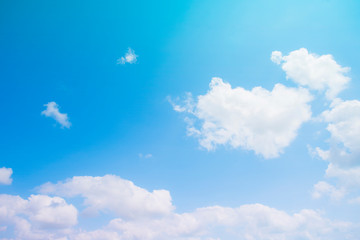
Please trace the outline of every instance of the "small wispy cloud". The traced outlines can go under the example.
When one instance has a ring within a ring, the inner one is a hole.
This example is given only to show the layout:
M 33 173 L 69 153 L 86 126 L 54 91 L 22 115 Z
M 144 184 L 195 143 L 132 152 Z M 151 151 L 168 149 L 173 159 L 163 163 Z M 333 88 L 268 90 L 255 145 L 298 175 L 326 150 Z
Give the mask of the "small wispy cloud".
M 132 64 L 136 62 L 137 61 L 137 57 L 138 57 L 135 53 L 133 49 L 129 48 L 128 49 L 128 50 L 126 54 L 124 54 L 126 55 L 118 59 L 117 60 L 117 64 L 121 64 L 123 65 L 127 63 Z
M 12 179 L 11 176 L 13 172 L 11 168 L 7 168 L 3 167 L 1 168 L 0 169 L 0 184 L 6 185 L 10 185 L 12 183 Z
M 143 158 L 147 159 L 153 157 L 152 154 L 148 153 L 150 154 L 144 154 L 140 153 L 138 154 L 139 158 Z
M 331 197 L 331 199 L 335 200 L 339 200 L 343 198 L 346 193 L 346 190 L 343 188 L 337 188 L 334 186 L 324 181 L 321 181 L 314 185 L 314 189 L 312 195 L 313 198 L 318 199 L 322 197 L 323 196 L 327 195 Z
M 71 124 L 66 113 L 60 113 L 58 104 L 55 102 L 50 102 L 46 104 L 43 105 L 46 106 L 46 110 L 42 111 L 41 114 L 47 116 L 45 117 L 50 117 L 54 119 L 63 127 L 70 128 Z

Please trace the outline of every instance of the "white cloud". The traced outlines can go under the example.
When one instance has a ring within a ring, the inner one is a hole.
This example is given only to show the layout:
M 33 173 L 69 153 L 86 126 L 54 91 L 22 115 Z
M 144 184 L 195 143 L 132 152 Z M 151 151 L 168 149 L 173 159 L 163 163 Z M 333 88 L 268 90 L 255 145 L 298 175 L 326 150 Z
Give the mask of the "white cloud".
M 335 200 L 339 200 L 343 198 L 346 193 L 346 191 L 344 188 L 338 189 L 332 185 L 326 182 L 322 181 L 321 181 L 314 185 L 313 198 L 317 198 L 316 199 L 320 198 L 325 195 L 327 195 L 331 197 L 331 198 Z
M 171 197 L 168 191 L 164 190 L 155 190 L 150 192 L 133 184 L 132 182 L 113 175 L 106 175 L 103 177 L 96 177 L 86 176 L 74 177 L 66 181 L 55 184 L 48 183 L 41 186 L 40 190 L 42 193 L 55 194 L 60 196 L 69 197 L 81 196 L 85 199 L 84 203 L 87 207 L 86 212 L 90 213 L 94 213 L 101 211 L 108 213 L 113 213 L 123 218 L 139 218 L 165 215 L 170 213 L 174 208 L 171 201 Z
M 327 150 L 323 150 L 317 147 L 317 155 L 329 162 L 326 172 L 326 176 L 330 178 L 337 178 L 339 187 L 345 189 L 348 191 L 355 190 L 360 188 L 360 110 L 360 101 L 357 100 L 345 101 L 339 99 L 335 99 L 330 106 L 329 110 L 324 111 L 321 115 L 322 120 L 328 123 L 327 129 L 331 135 L 330 140 L 330 148 Z
M 50 102 L 44 105 L 45 107 L 46 105 L 46 110 L 42 111 L 42 113 L 40 114 L 47 116 L 45 117 L 50 117 L 54 119 L 63 127 L 70 128 L 71 124 L 68 119 L 68 117 L 66 113 L 60 113 L 58 104 L 55 103 L 57 102 Z
M 12 179 L 11 176 L 13 172 L 11 168 L 7 168 L 4 167 L 0 168 L 0 184 L 9 185 L 12 183 Z
M 314 185 L 313 198 L 319 198 L 326 195 L 331 197 L 332 199 L 339 200 L 348 195 L 351 196 L 352 193 L 358 193 L 360 188 L 360 166 L 342 166 L 330 162 L 326 170 L 325 176 L 328 178 L 333 178 L 337 180 L 337 187 L 331 185 L 325 182 L 321 181 Z M 354 203 L 355 199 L 351 199 L 347 202 Z
M 321 115 L 322 120 L 328 123 L 327 130 L 331 133 L 330 142 L 330 149 L 324 150 L 318 148 L 319 156 L 340 168 L 347 168 L 360 165 L 360 101 L 356 100 L 347 101 L 343 101 L 339 99 L 335 99 L 331 105 L 331 109 L 324 111 Z
M 341 66 L 334 60 L 332 55 L 323 55 L 319 56 L 315 54 L 309 53 L 307 49 L 303 48 L 291 52 L 286 56 L 282 56 L 281 52 L 275 51 L 272 53 L 271 60 L 278 64 L 282 64 L 282 68 L 286 73 L 286 77 L 292 80 L 296 83 L 314 90 L 325 91 L 327 99 L 334 99 L 340 92 L 346 88 L 350 79 L 346 74 L 351 68 Z
M 328 177 L 335 178 L 339 179 L 339 183 L 343 186 L 351 189 L 352 188 L 360 188 L 360 166 L 358 166 L 342 167 L 336 164 L 330 163 L 326 171 L 326 176 Z
M 309 103 L 313 98 L 306 89 L 300 88 L 289 88 L 277 83 L 271 92 L 261 87 L 256 87 L 249 91 L 240 87 L 232 88 L 230 84 L 224 82 L 219 78 L 212 78 L 210 85 L 210 89 L 207 94 L 198 96 L 195 103 L 189 94 L 184 106 L 177 105 L 172 103 L 176 111 L 186 112 L 196 118 L 187 118 L 188 128 L 188 134 L 197 136 L 201 146 L 209 150 L 213 150 L 218 145 L 229 145 L 235 148 L 240 147 L 249 150 L 253 150 L 267 158 L 277 157 L 294 139 L 300 126 L 311 118 L 311 111 Z M 197 129 L 195 120 L 200 121 L 201 127 Z
M 322 150 L 321 148 L 317 147 L 316 147 L 313 153 L 318 156 L 324 160 L 328 160 L 330 156 L 330 151 L 326 150 Z
M 351 199 L 350 198 L 349 203 L 354 204 L 360 204 L 360 197 L 356 197 L 356 198 Z
M 112 175 L 101 177 L 80 176 L 55 184 L 46 184 L 40 187 L 42 191 L 54 193 L 68 197 L 79 196 L 84 199 L 85 204 L 98 210 L 105 209 L 116 212 L 118 216 L 103 227 L 97 228 L 92 227 L 90 232 L 82 225 L 76 228 L 78 212 L 74 206 L 66 203 L 62 198 L 43 195 L 32 195 L 27 199 L 10 195 L 0 195 L 0 222 L 1 230 L 6 232 L 10 237 L 13 233 L 14 239 L 45 240 L 49 239 L 64 240 L 169 240 L 218 240 L 222 239 L 271 240 L 325 239 L 330 240 L 357 239 L 358 228 L 356 224 L 329 220 L 316 211 L 307 209 L 292 214 L 260 204 L 247 204 L 234 208 L 218 206 L 203 207 L 190 212 L 176 213 L 170 201 L 171 197 L 168 191 L 162 190 L 162 194 L 157 195 L 156 190 L 151 193 L 145 189 L 136 186 L 131 182 Z
M 283 61 L 283 57 L 281 52 L 279 51 L 273 51 L 271 55 L 271 61 L 277 64 L 279 64 Z
M 177 104 L 172 100 L 170 96 L 167 97 L 167 99 L 172 106 L 175 111 L 178 112 L 186 112 L 193 113 L 194 111 L 195 106 L 195 102 L 194 101 L 191 93 L 186 93 L 185 99 L 184 100 L 181 105 Z M 176 101 L 179 101 L 179 98 L 177 98 Z
M 316 211 L 304 209 L 297 213 L 290 215 L 285 212 L 260 204 L 249 204 L 234 208 L 215 206 L 196 209 L 194 212 L 179 214 L 175 213 L 159 219 L 133 220 L 113 219 L 105 228 L 91 232 L 86 233 L 82 233 L 81 238 L 74 238 L 83 240 L 87 239 L 100 240 L 105 233 L 114 237 L 113 239 L 136 240 L 136 239 L 149 240 L 166 240 L 170 239 L 179 240 L 206 240 L 215 239 L 274 240 L 319 239 L 342 239 L 346 232 L 350 237 L 349 230 L 353 226 L 349 223 L 332 221 L 323 217 Z M 353 238 L 349 237 L 349 239 L 355 239 L 355 235 Z
M 143 158 L 147 159 L 153 157 L 153 155 L 149 153 L 148 154 L 144 154 L 140 153 L 138 154 L 139 158 Z
M 71 240 L 127 240 L 124 238 L 120 237 L 120 236 L 117 232 L 113 231 L 109 231 L 100 229 L 99 230 L 95 230 L 90 232 L 86 232 L 84 231 L 80 233 L 76 234 L 74 234 L 71 238 Z
M 13 227 L 16 239 L 60 239 L 64 236 L 58 237 L 57 236 L 69 233 L 72 227 L 77 224 L 77 211 L 75 207 L 66 203 L 64 199 L 57 197 L 51 197 L 43 195 L 31 195 L 27 200 L 17 196 L 2 194 L 0 196 L 0 225 L 5 226 L 7 232 L 8 227 Z
M 349 149 L 351 152 L 355 152 L 360 153 L 360 101 L 356 100 L 347 101 L 343 101 L 337 98 L 331 105 L 331 110 L 324 111 L 322 114 L 324 121 L 328 122 L 327 130 L 331 133 L 331 138 L 334 140 L 343 144 L 345 148 Z M 360 159 L 358 159 L 358 160 L 360 164 Z
M 122 65 L 127 63 L 132 64 L 136 62 L 137 61 L 137 57 L 138 57 L 135 53 L 133 49 L 129 48 L 128 47 L 128 52 L 124 55 L 126 56 L 120 57 L 122 58 L 117 59 L 117 64 L 122 64 Z
M 67 228 L 73 226 L 77 224 L 77 212 L 76 208 L 72 205 L 68 205 L 65 200 L 59 197 L 51 197 L 44 195 L 31 195 L 28 201 L 27 206 L 26 212 L 24 212 L 28 214 L 30 220 L 35 223 L 42 228 Z

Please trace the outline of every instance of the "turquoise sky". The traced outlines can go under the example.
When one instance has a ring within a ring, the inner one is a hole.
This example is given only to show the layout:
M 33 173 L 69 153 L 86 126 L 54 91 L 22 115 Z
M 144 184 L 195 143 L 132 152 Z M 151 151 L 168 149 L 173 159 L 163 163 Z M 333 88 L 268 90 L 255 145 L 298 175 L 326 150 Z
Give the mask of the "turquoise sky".
M 327 0 L 303 1 L 192 1 L 142 1 L 82 1 L 4 0 L 0 5 L 0 239 L 58 239 L 81 240 L 90 239 L 153 240 L 172 239 L 189 240 L 354 239 L 360 234 L 360 106 L 360 64 L 358 60 L 360 49 L 360 2 Z

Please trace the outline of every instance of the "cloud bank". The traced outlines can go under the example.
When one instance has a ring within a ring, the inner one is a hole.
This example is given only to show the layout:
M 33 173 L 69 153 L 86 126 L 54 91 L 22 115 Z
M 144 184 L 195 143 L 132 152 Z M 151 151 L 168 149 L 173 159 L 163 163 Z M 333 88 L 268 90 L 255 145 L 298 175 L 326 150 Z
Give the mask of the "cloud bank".
M 74 177 L 63 182 L 60 182 L 56 184 L 49 183 L 45 184 L 40 187 L 40 192 L 46 194 L 53 194 L 65 197 L 72 197 L 81 196 L 84 200 L 84 205 L 87 206 L 86 212 L 94 213 L 101 211 L 107 213 L 112 213 L 123 218 L 141 218 L 169 214 L 173 209 L 170 193 L 165 190 L 156 190 L 150 192 L 133 184 L 132 182 L 113 175 L 106 175 L 103 177 L 94 177 L 88 176 Z
M 334 221 L 326 218 L 319 212 L 309 209 L 304 209 L 292 214 L 261 204 L 245 204 L 235 208 L 219 206 L 211 206 L 201 207 L 189 212 L 177 213 L 171 201 L 170 193 L 165 190 L 155 190 L 151 192 L 115 175 L 106 175 L 102 177 L 82 176 L 76 176 L 68 180 L 56 183 L 46 183 L 38 188 L 42 194 L 32 195 L 27 199 L 17 196 L 4 194 L 0 195 L 0 226 L 3 233 L 13 239 L 43 240 L 48 239 L 67 240 L 166 240 L 170 239 L 179 240 L 214 240 L 218 239 L 271 240 L 326 239 L 330 240 L 357 239 L 357 225 L 349 222 Z M 95 211 L 100 211 L 110 217 L 109 223 L 90 230 L 78 226 L 82 219 L 88 221 L 102 216 L 94 215 L 80 214 L 76 207 L 68 202 L 75 197 L 79 197 L 82 202 L 76 201 L 78 205 L 86 205 L 85 213 L 90 208 Z M 54 196 L 44 195 L 46 193 Z

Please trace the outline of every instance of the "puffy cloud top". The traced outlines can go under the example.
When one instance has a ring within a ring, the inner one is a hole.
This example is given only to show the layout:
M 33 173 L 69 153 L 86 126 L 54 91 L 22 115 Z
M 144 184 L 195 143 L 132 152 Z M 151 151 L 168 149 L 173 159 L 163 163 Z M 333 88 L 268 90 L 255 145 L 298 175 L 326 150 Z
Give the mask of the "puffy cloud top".
M 340 92 L 346 88 L 350 78 L 345 75 L 351 68 L 340 66 L 334 59 L 332 55 L 324 55 L 318 56 L 308 52 L 306 48 L 302 48 L 291 52 L 286 56 L 282 56 L 281 52 L 275 51 L 272 53 L 271 60 L 277 64 L 281 64 L 282 68 L 286 73 L 286 77 L 292 80 L 296 83 L 314 90 L 325 91 L 326 97 L 329 99 L 334 99 Z
M 155 221 L 139 221 L 137 220 L 125 221 L 121 219 L 115 219 L 110 222 L 107 228 L 107 233 L 114 233 L 120 233 L 116 239 L 136 240 L 134 239 L 152 240 L 156 239 L 161 240 L 173 239 L 182 240 L 204 240 L 227 239 L 243 239 L 250 240 L 257 239 L 268 240 L 281 239 L 285 240 L 296 239 L 336 239 L 343 234 L 341 232 L 351 227 L 351 224 L 340 222 L 334 222 L 324 218 L 316 211 L 305 209 L 297 213 L 290 215 L 283 211 L 260 204 L 246 204 L 237 208 L 233 208 L 217 206 L 199 208 L 192 212 L 180 214 L 173 214 Z M 83 235 L 86 240 L 85 235 L 94 237 L 105 231 L 95 231 Z M 99 237 L 94 239 L 103 239 Z
M 172 212 L 171 198 L 169 192 L 164 190 L 156 190 L 151 193 L 145 189 L 135 186 L 132 182 L 112 175 L 101 177 L 80 176 L 55 184 L 48 183 L 40 187 L 41 191 L 53 193 L 69 197 L 78 196 L 85 199 L 85 204 L 98 210 L 107 210 L 115 212 L 119 215 L 104 226 L 91 231 L 76 226 L 78 213 L 74 206 L 66 203 L 63 198 L 44 195 L 32 195 L 27 199 L 11 195 L 0 195 L 0 225 L 3 231 L 14 231 L 14 239 L 43 240 L 51 239 L 58 240 L 106 240 L 110 239 L 119 240 L 166 240 L 170 239 L 179 240 L 204 240 L 237 239 L 251 240 L 256 239 L 268 240 L 281 239 L 285 240 L 310 239 L 342 239 L 345 233 L 348 239 L 357 239 L 357 225 L 346 222 L 333 221 L 325 218 L 317 211 L 305 209 L 293 214 L 289 214 L 283 211 L 260 204 L 245 204 L 235 208 L 219 206 L 202 207 L 189 212 L 179 213 Z
M 16 239 L 45 239 L 61 239 L 54 237 L 58 234 L 64 235 L 64 233 L 72 227 L 77 224 L 77 219 L 78 213 L 76 208 L 72 205 L 66 203 L 64 199 L 57 197 L 51 197 L 44 195 L 31 195 L 27 200 L 17 196 L 2 194 L 0 197 L 0 226 L 13 226 Z
M 121 217 L 126 218 L 145 217 L 165 215 L 170 213 L 174 208 L 171 201 L 171 197 L 169 192 L 165 190 L 155 190 L 150 192 L 133 184 L 132 182 L 113 175 L 106 175 L 102 177 L 80 176 L 71 178 L 64 182 L 60 182 L 56 184 L 48 183 L 41 186 L 40 191 L 44 193 L 56 194 L 60 196 L 72 197 L 77 196 L 81 196 L 85 199 L 84 203 L 88 208 L 85 210 L 90 213 L 95 213 L 98 211 L 112 212 Z
M 300 88 L 288 88 L 281 84 L 276 84 L 273 89 L 269 91 L 261 87 L 256 87 L 249 91 L 240 87 L 232 88 L 230 84 L 224 82 L 219 78 L 212 78 L 210 85 L 210 89 L 207 94 L 199 96 L 196 103 L 188 99 L 185 106 L 174 105 L 175 110 L 181 109 L 190 113 L 201 121 L 201 129 L 196 129 L 193 121 L 188 121 L 189 124 L 188 129 L 189 133 L 199 137 L 201 146 L 209 150 L 214 149 L 216 145 L 223 145 L 228 144 L 234 148 L 241 147 L 248 150 L 252 150 L 266 158 L 270 158 L 277 157 L 291 142 L 296 136 L 301 124 L 309 120 L 311 116 L 310 102 L 313 98 L 306 89 Z

